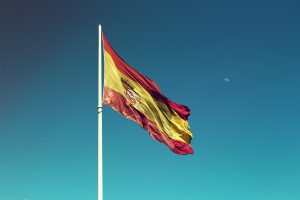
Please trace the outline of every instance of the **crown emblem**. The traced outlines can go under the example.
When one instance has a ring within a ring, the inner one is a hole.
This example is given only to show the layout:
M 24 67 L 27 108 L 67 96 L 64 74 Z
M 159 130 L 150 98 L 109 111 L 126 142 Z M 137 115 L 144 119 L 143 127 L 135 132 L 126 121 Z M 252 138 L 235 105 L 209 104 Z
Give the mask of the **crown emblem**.
M 125 97 L 127 97 L 127 98 L 132 105 L 140 104 L 141 101 L 141 97 L 135 92 L 134 87 L 129 81 L 123 78 L 121 78 L 122 84 L 125 90 Z

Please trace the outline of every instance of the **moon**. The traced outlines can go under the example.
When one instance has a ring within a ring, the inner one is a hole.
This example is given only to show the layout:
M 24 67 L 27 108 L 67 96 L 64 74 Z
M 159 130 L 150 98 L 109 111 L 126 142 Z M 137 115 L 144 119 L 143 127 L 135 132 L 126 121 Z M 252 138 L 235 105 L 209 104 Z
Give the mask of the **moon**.
M 227 77 L 225 77 L 224 80 L 226 82 L 230 82 L 230 79 Z

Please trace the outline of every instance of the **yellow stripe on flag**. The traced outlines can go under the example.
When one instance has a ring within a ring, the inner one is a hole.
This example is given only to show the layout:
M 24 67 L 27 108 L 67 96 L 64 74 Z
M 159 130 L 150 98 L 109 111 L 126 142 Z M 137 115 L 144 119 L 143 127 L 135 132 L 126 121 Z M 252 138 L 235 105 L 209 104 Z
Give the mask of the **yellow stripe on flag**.
M 114 61 L 110 54 L 105 50 L 104 53 L 104 61 L 105 71 L 104 82 L 104 86 L 116 91 L 125 97 L 132 105 L 136 109 L 145 115 L 147 119 L 155 123 L 160 131 L 167 135 L 169 138 L 187 143 L 189 144 L 192 138 L 192 134 L 189 130 L 189 126 L 187 121 L 182 119 L 178 114 L 165 104 L 153 98 L 140 84 L 126 76 L 118 70 Z

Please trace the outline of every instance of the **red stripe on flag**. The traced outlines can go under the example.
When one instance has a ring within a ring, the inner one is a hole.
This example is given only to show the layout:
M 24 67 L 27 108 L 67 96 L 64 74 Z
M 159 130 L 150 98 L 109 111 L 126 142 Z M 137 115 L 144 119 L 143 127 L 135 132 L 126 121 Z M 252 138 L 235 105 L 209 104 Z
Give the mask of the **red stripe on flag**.
M 128 65 L 114 50 L 110 45 L 103 33 L 102 36 L 104 43 L 104 49 L 110 54 L 113 59 L 118 70 L 131 79 L 137 82 L 154 98 L 166 104 L 166 105 L 171 107 L 182 119 L 187 120 L 189 115 L 190 115 L 190 109 L 186 106 L 173 102 L 173 101 L 166 97 L 161 93 L 159 88 L 156 83 L 147 77 L 143 75 Z
M 160 142 L 164 143 L 175 153 L 183 155 L 186 154 L 193 154 L 193 150 L 189 144 L 169 138 L 164 133 L 160 132 L 155 123 L 147 119 L 145 115 L 139 111 L 134 108 L 126 99 L 124 96 L 117 92 L 113 90 L 106 87 L 104 89 L 104 96 L 103 103 L 111 107 L 118 112 L 123 115 L 128 119 L 132 120 L 136 122 L 146 130 L 149 131 L 152 138 Z

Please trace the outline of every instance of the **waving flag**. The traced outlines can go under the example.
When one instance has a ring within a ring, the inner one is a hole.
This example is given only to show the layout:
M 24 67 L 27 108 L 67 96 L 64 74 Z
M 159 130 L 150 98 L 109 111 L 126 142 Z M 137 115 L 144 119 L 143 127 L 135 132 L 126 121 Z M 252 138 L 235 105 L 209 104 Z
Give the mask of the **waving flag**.
M 193 150 L 190 145 L 192 134 L 189 129 L 188 118 L 190 111 L 188 107 L 175 103 L 163 95 L 158 87 L 154 82 L 131 67 L 116 53 L 110 45 L 103 33 L 102 35 L 104 50 L 104 92 L 103 103 L 111 107 L 123 115 L 127 118 L 136 122 L 151 134 L 149 135 L 156 140 L 165 144 L 174 152 L 178 154 L 193 154 Z

